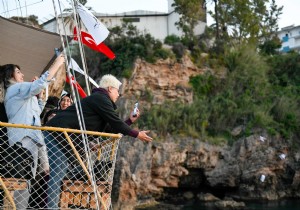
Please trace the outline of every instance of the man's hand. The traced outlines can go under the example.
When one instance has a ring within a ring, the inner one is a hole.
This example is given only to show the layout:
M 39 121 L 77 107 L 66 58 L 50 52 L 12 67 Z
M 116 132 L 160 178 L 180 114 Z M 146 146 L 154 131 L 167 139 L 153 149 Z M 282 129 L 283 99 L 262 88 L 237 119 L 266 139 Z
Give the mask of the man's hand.
M 133 111 L 130 113 L 130 117 L 129 117 L 133 124 L 140 116 L 140 114 L 139 109 L 137 109 L 135 117 L 132 115 L 134 114 Z
M 139 139 L 144 142 L 151 142 L 152 140 L 152 138 L 146 134 L 150 132 L 149 130 L 147 131 L 140 131 L 137 137 Z

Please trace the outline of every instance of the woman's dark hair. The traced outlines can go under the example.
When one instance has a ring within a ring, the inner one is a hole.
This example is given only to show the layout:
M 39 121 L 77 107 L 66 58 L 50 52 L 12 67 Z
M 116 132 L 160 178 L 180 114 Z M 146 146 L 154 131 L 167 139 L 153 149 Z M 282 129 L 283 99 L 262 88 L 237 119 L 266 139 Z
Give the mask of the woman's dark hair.
M 3 82 L 4 84 L 4 88 L 7 89 L 10 83 L 9 81 L 13 76 L 14 72 L 16 68 L 20 69 L 21 68 L 17 65 L 13 64 L 6 64 L 2 66 L 0 66 L 0 77 L 1 81 L 0 82 Z

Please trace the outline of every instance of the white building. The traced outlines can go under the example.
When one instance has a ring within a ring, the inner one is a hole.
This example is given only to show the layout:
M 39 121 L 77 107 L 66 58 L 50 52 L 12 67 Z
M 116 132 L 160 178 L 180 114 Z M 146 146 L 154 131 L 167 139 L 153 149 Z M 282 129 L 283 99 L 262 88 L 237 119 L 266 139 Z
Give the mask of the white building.
M 149 33 L 155 38 L 163 41 L 166 36 L 174 34 L 178 36 L 182 36 L 182 31 L 178 29 L 175 24 L 179 19 L 179 14 L 175 12 L 172 6 L 175 0 L 168 0 L 168 11 L 167 13 L 147 11 L 140 10 L 134 11 L 115 14 L 111 14 L 93 13 L 97 18 L 109 28 L 119 25 L 119 27 L 124 19 L 125 19 L 131 22 L 138 30 L 142 32 Z M 56 17 L 50 20 L 42 24 L 44 29 L 49 31 L 58 33 Z M 206 23 L 199 21 L 199 25 L 194 29 L 195 35 L 199 35 L 203 33 L 205 29 Z M 69 28 L 69 24 L 66 27 L 66 34 L 68 35 L 72 34 L 72 29 Z M 59 23 L 61 34 L 64 31 L 62 27 L 63 24 Z M 68 16 L 68 14 L 63 14 L 64 17 Z M 59 21 L 61 22 L 61 18 Z
M 291 25 L 283 28 L 279 31 L 277 33 L 279 38 L 282 42 L 282 47 L 280 48 L 280 52 L 288 52 L 292 50 L 297 51 L 295 52 L 300 52 L 300 25 L 298 26 Z

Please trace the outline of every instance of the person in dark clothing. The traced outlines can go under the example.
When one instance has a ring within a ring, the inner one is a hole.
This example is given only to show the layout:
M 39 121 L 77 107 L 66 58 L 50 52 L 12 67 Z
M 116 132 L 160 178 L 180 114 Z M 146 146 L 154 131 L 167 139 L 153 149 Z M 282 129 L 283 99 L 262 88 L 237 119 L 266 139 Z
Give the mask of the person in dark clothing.
M 58 102 L 57 109 L 60 110 L 64 110 L 69 107 L 69 106 L 73 104 L 73 101 L 70 93 L 68 93 L 65 91 L 64 90 Z
M 9 144 L 8 145 L 7 131 L 6 127 L 4 127 L 0 126 L 0 152 L 2 155 L 2 151 L 6 150 L 8 148 Z M 4 103 L 0 102 L 0 122 L 8 122 L 7 116 L 5 110 Z M 0 193 L 0 206 L 3 206 L 4 191 L 1 188 Z M 1 166 L 3 162 L 4 164 L 4 156 L 3 158 L 1 154 L 0 156 L 0 158 Z M 2 177 L 2 175 L 0 172 L 0 176 Z
M 0 84 L 0 122 L 8 122 L 8 120 L 5 109 L 4 102 L 4 84 L 2 81 Z M 0 126 L 0 154 L 3 154 L 2 151 L 4 151 L 8 148 L 9 144 L 8 142 L 7 131 L 6 127 L 4 127 Z M 1 188 L 0 193 L 0 206 L 3 206 L 3 202 L 4 192 Z M 1 156 L 3 155 L 0 155 L 0 159 L 1 165 L 5 162 L 4 157 Z M 4 70 L 3 72 L 0 66 L 0 77 L 4 77 Z M 2 178 L 2 175 L 0 171 L 0 175 Z
M 40 116 L 42 123 L 43 126 L 46 122 L 44 122 L 49 120 L 46 120 L 46 116 L 48 112 L 52 110 L 57 108 L 57 105 L 60 99 L 58 97 L 54 96 L 49 96 L 48 98 L 44 109 Z
M 50 175 L 43 172 L 39 172 L 36 177 L 32 184 L 31 194 L 29 200 L 29 207 L 32 209 L 43 209 L 47 207 L 47 190 L 48 184 L 49 176 Z M 41 118 L 44 126 L 48 121 L 54 117 L 59 110 L 63 110 L 65 109 L 73 103 L 72 99 L 70 94 L 64 91 L 63 92 L 60 98 L 54 96 L 50 96 L 47 101 L 45 108 L 46 111 L 41 114 Z
M 136 138 L 144 142 L 151 142 L 152 138 L 146 134 L 150 131 L 137 131 L 129 127 L 140 117 L 139 110 L 134 118 L 132 111 L 129 118 L 129 119 L 124 122 L 118 115 L 115 110 L 117 108 L 115 104 L 119 96 L 119 90 L 121 83 L 118 79 L 111 75 L 104 75 L 99 82 L 99 88 L 93 90 L 93 93 L 89 96 L 81 100 L 80 104 L 82 109 L 86 130 L 91 131 L 118 133 Z M 48 208 L 53 209 L 58 208 L 60 188 L 62 180 L 66 174 L 66 171 L 68 167 L 68 156 L 67 151 L 71 151 L 65 139 L 54 136 L 47 132 L 44 133 L 44 134 L 49 156 L 50 172 L 50 176 L 48 184 Z M 46 126 L 60 127 L 65 128 L 80 129 L 75 103 L 66 109 L 57 113 L 50 121 L 46 123 Z M 76 141 L 72 140 L 75 146 L 78 150 L 84 148 L 80 138 L 76 138 Z
M 45 124 L 55 116 L 58 111 L 57 109 L 51 109 L 53 110 L 49 110 L 45 115 L 44 120 L 44 124 Z
M 1 125 L 0 130 L 0 144 L 1 149 L 5 149 L 4 148 L 6 144 L 8 147 L 7 135 L 7 131 L 6 127 L 2 127 Z M 8 121 L 5 109 L 4 103 L 0 102 L 0 122 L 5 122 L 7 123 Z
M 8 118 L 6 112 L 4 104 L 4 91 L 5 93 L 4 86 L 4 82 L 0 82 L 0 122 L 8 122 Z M 0 127 L 0 143 L 2 147 L 2 145 L 3 144 L 7 144 L 8 146 L 7 135 L 7 129 L 4 127 Z M 0 76 L 2 79 L 5 75 L 5 72 L 0 66 Z M 2 149 L 3 148 L 1 147 L 0 149 Z

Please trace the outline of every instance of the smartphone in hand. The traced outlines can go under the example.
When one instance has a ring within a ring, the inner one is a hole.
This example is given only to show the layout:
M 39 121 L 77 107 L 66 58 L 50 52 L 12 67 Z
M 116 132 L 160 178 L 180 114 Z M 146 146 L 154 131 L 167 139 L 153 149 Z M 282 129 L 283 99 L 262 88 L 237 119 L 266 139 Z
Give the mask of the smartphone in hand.
M 137 101 L 134 106 L 133 115 L 133 117 L 136 117 L 137 116 L 137 112 L 139 103 Z

